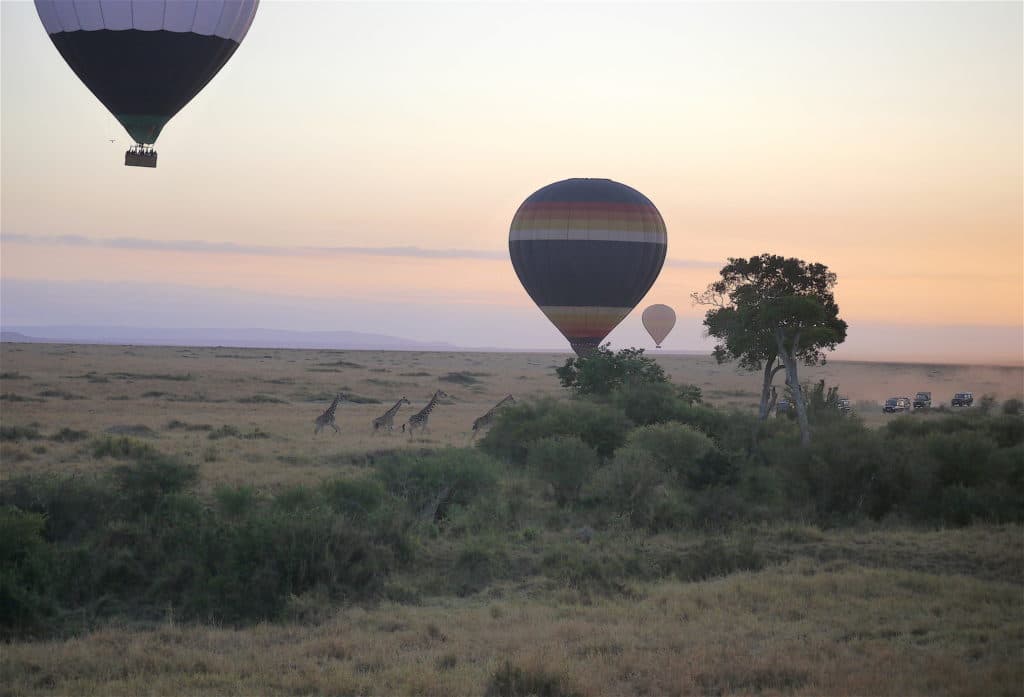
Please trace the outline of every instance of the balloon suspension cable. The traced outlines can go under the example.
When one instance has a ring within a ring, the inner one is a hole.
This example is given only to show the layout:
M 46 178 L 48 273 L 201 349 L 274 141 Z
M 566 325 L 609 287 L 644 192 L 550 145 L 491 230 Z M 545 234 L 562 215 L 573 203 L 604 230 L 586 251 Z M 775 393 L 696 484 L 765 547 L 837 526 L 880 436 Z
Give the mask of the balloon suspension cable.
M 155 168 L 157 165 L 157 153 L 152 145 L 136 143 L 125 152 L 125 166 L 131 166 Z

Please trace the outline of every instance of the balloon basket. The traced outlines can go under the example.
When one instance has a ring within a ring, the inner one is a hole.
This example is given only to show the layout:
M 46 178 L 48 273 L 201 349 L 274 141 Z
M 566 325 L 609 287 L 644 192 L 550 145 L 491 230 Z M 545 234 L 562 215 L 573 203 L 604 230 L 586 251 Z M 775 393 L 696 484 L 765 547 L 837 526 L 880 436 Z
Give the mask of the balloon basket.
M 133 146 L 126 151 L 125 156 L 125 166 L 145 167 L 154 168 L 157 166 L 157 153 L 153 148 L 145 146 Z

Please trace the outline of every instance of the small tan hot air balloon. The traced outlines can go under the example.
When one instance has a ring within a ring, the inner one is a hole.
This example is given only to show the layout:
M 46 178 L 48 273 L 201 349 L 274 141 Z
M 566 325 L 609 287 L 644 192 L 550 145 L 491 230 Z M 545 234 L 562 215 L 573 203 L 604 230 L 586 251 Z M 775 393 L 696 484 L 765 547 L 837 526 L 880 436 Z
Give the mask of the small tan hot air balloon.
M 676 315 L 672 308 L 663 304 L 657 304 L 649 306 L 645 309 L 642 315 L 642 321 L 646 329 L 656 343 L 656 348 L 661 348 L 661 344 L 674 327 L 676 320 Z

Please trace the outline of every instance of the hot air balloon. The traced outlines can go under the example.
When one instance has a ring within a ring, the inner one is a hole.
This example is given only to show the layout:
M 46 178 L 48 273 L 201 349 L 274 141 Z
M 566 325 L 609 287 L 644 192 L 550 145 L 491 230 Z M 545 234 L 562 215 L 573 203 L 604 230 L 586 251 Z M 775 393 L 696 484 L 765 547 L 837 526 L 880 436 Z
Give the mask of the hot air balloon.
M 125 153 L 125 165 L 156 167 L 157 156 L 152 147 L 165 124 L 205 86 L 232 56 L 249 29 L 257 8 L 258 0 L 35 0 L 36 9 L 51 40 L 73 71 L 124 127 L 136 144 Z
M 609 180 L 576 178 L 550 184 L 529 196 L 517 210 L 510 228 L 509 247 L 512 264 L 526 291 L 542 311 L 567 339 L 575 352 L 581 356 L 595 349 L 645 295 L 661 271 L 667 251 L 666 227 L 660 213 L 647 197 L 626 185 Z
M 657 348 L 661 348 L 661 344 L 674 327 L 676 320 L 676 314 L 672 308 L 663 304 L 655 304 L 646 308 L 642 315 L 642 321 L 645 328 L 655 342 Z

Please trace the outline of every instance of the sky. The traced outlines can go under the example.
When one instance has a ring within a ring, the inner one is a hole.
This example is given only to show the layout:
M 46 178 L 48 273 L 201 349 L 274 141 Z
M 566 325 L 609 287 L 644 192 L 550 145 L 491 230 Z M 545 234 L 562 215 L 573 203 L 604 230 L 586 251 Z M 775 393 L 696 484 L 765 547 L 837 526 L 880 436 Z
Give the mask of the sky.
M 67 67 L 46 35 L 31 2 L 0 1 L 0 321 L 5 325 L 89 324 L 367 331 L 468 346 L 563 349 L 567 345 L 522 289 L 507 257 L 508 228 L 517 207 L 535 189 L 568 177 L 607 177 L 641 190 L 659 207 L 668 228 L 668 262 L 647 297 L 609 338 L 615 347 L 651 345 L 640 324 L 640 311 L 652 302 L 674 306 L 680 321 L 663 345 L 670 351 L 708 348 L 691 295 L 713 281 L 727 259 L 769 252 L 825 264 L 839 276 L 835 296 L 851 332 L 836 358 L 1024 362 L 1024 18 L 1021 3 L 359 3 L 263 1 L 240 49 L 211 83 L 166 126 L 157 144 L 160 165 L 154 171 L 122 166 L 128 135 Z

